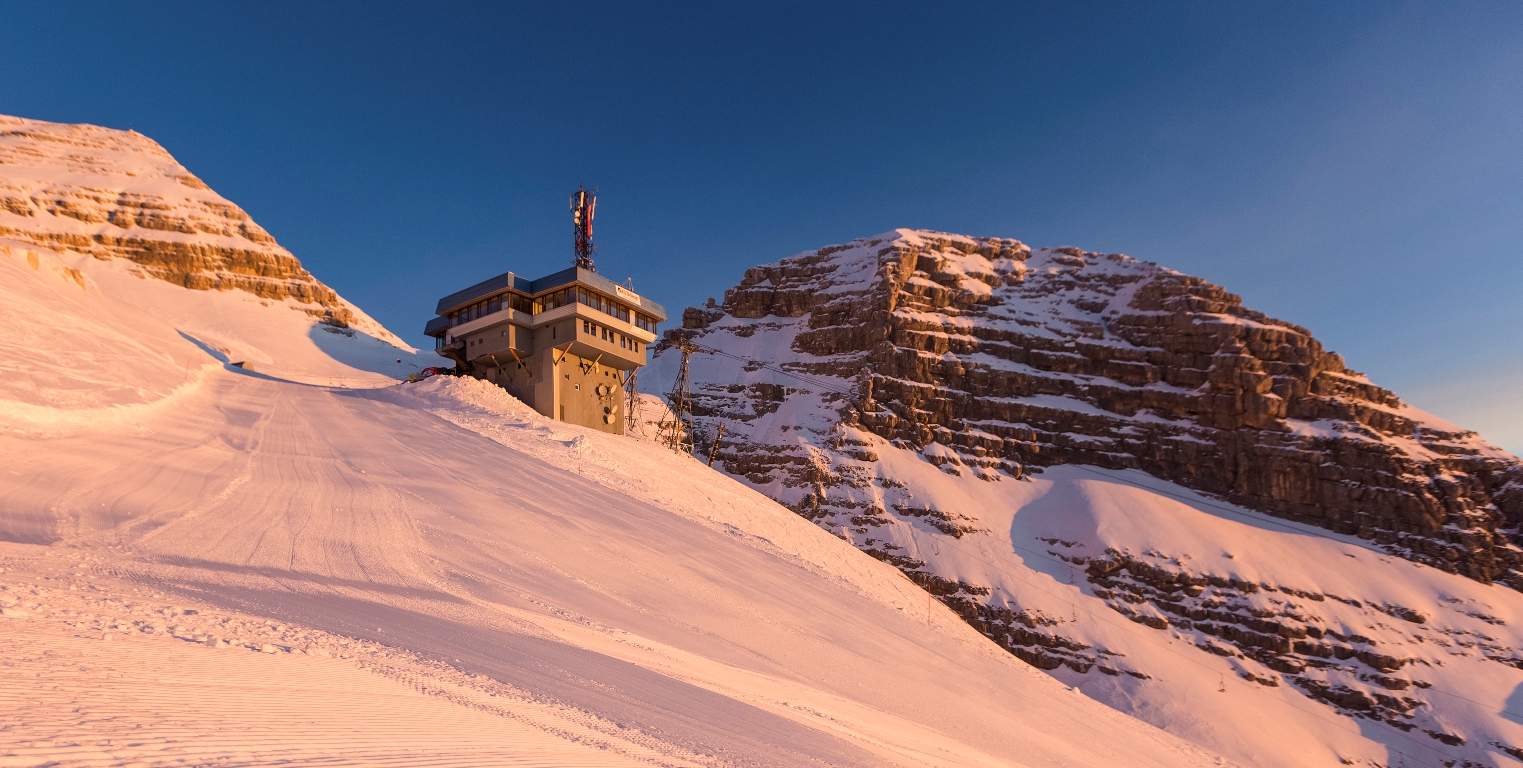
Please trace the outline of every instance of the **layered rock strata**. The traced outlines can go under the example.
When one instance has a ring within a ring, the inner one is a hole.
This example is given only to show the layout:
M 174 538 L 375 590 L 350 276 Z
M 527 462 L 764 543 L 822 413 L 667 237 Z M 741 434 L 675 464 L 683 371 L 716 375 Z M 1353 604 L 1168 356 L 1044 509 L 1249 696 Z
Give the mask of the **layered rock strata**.
M 1460 663 L 1523 668 L 1523 639 L 1492 606 L 1516 603 L 1523 581 L 1523 463 L 1474 434 L 1405 404 L 1330 353 L 1304 328 L 1254 312 L 1219 286 L 1130 257 L 1064 248 L 1034 250 L 1015 240 L 901 230 L 751 268 L 723 300 L 688 309 L 658 347 L 651 378 L 672 377 L 682 346 L 698 345 L 691 366 L 699 455 L 902 572 L 998 645 L 1038 668 L 1097 682 L 1093 694 L 1146 718 L 1133 689 L 1157 686 L 1170 701 L 1199 695 L 1173 665 L 1181 652 L 1215 660 L 1244 682 L 1268 691 L 1294 690 L 1321 704 L 1470 761 L 1487 748 L 1523 749 L 1457 722 L 1450 697 L 1429 695 L 1436 671 Z M 1149 476 L 1171 484 L 1154 491 L 1184 509 L 1216 503 L 1230 520 L 1242 507 L 1271 515 L 1231 534 L 1238 538 L 1284 534 L 1263 551 L 1227 539 L 1160 540 L 1113 530 L 1133 509 L 1078 497 L 1048 521 L 1072 514 L 1088 541 L 1021 532 L 1034 494 L 1024 480 L 1060 475 L 1053 489 L 1086 479 L 1125 487 Z M 1435 579 L 1428 595 L 1378 585 L 1399 571 L 1404 579 L 1429 579 L 1388 557 L 1373 563 L 1351 546 L 1320 575 L 1247 577 L 1308 540 L 1302 527 L 1491 586 L 1492 598 L 1461 597 Z M 1108 623 L 1118 616 L 1140 634 L 1122 643 Z M 1183 644 L 1159 656 L 1160 642 Z
M 784 369 L 823 377 L 853 371 L 822 395 L 837 409 L 836 419 L 917 452 L 952 475 L 1013 477 L 1059 463 L 1135 469 L 1270 514 L 1370 540 L 1396 554 L 1467 577 L 1523 588 L 1523 552 L 1514 541 L 1523 522 L 1523 464 L 1475 435 L 1416 410 L 1348 367 L 1305 329 L 1243 307 L 1238 297 L 1209 282 L 1124 256 L 1062 248 L 1033 251 L 1018 241 L 903 231 L 827 248 L 749 270 L 721 304 L 686 309 L 683 328 L 668 335 L 746 353 L 745 338 L 767 328 L 791 330 Z M 830 495 L 812 490 L 842 469 L 820 471 L 816 457 L 804 448 L 748 439 L 743 430 L 730 431 L 719 451 L 727 469 L 762 487 L 779 480 L 800 491 L 782 496 L 797 509 L 816 510 L 833 504 Z M 788 387 L 753 385 L 740 391 L 699 384 L 701 416 L 742 423 L 781 405 Z M 825 448 L 841 459 L 871 461 L 870 451 L 839 436 Z M 951 518 L 940 520 L 949 534 L 958 526 Z
M 389 341 L 391 336 L 303 268 L 299 260 L 239 208 L 210 189 L 155 142 L 142 134 L 87 125 L 70 125 L 0 116 L 0 236 L 54 251 L 74 251 L 102 259 L 127 259 L 144 275 L 198 290 L 240 290 L 274 301 L 290 300 L 313 316 L 340 328 L 353 325 Z

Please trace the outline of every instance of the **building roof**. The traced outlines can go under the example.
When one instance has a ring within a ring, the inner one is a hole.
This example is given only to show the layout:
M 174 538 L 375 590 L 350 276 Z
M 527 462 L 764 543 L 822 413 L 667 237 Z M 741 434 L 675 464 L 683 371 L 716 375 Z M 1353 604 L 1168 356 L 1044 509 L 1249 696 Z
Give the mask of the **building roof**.
M 441 315 L 491 295 L 508 289 L 532 296 L 563 286 L 579 282 L 626 303 L 633 305 L 646 314 L 654 316 L 658 321 L 665 321 L 667 317 L 663 306 L 635 293 L 635 300 L 628 297 L 633 293 L 593 271 L 572 267 L 536 280 L 528 280 L 511 272 L 507 272 L 451 294 L 439 300 L 435 313 Z

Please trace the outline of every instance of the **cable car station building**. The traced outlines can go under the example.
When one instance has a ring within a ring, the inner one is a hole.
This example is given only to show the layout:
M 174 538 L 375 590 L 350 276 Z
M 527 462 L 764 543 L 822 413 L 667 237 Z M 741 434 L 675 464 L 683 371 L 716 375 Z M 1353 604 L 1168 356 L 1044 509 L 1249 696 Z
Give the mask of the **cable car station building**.
M 527 280 L 509 272 L 442 298 L 424 332 L 436 339 L 436 350 L 470 375 L 498 384 L 537 411 L 552 418 L 623 435 L 625 420 L 624 386 L 630 373 L 647 362 L 647 345 L 657 340 L 656 325 L 667 318 L 663 307 L 586 269 L 574 267 L 537 280 Z
M 578 226 L 578 265 L 533 281 L 508 272 L 442 298 L 438 303 L 435 316 L 424 330 L 435 339 L 437 353 L 453 360 L 464 373 L 495 383 L 546 417 L 622 435 L 626 424 L 625 383 L 647 361 L 647 345 L 657 340 L 657 324 L 666 320 L 665 308 L 595 273 L 590 257 L 591 194 L 577 193 L 585 198 L 579 213 L 577 196 L 571 199 Z

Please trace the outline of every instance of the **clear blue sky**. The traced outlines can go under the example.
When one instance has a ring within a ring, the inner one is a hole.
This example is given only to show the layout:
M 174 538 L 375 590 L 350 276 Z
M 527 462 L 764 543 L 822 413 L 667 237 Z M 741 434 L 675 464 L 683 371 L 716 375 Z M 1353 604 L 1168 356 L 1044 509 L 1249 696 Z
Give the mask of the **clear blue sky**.
M 215 189 L 246 209 L 323 280 L 415 344 L 438 296 L 507 269 L 534 275 L 569 265 L 572 235 L 564 201 L 579 183 L 599 187 L 599 269 L 679 311 L 736 283 L 744 267 L 903 226 L 1129 253 L 1222 283 L 1255 308 L 1308 327 L 1358 369 L 1412 401 L 1523 453 L 1523 3 L 840 4 L 804 3 L 571 4 L 113 4 L 8 2 L 0 26 L 0 113 L 135 129 L 157 140 Z

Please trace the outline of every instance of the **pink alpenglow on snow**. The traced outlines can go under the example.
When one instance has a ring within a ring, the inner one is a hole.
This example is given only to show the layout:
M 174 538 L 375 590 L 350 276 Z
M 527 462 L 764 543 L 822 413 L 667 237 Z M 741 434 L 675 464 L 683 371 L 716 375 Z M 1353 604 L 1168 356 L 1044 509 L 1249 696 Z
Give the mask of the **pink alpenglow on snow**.
M 1523 463 L 1476 434 L 1413 408 L 1347 366 L 1303 328 L 1252 311 L 1219 286 L 1150 263 L 1068 247 L 1033 249 L 1016 240 L 899 229 L 749 269 L 722 302 L 688 308 L 647 371 L 647 386 L 669 383 L 678 364 L 677 336 L 703 348 L 689 363 L 701 452 L 727 473 L 912 578 L 996 644 L 1088 695 L 1246 765 L 1516 765 L 1523 757 L 1523 567 L 1516 531 L 1523 522 Z M 704 444 L 724 425 L 718 447 Z
M 0 761 L 8 765 L 350 764 L 358 765 L 1181 766 L 1232 764 L 1205 747 L 1107 706 L 1002 649 L 897 571 L 736 480 L 646 441 L 548 420 L 486 381 L 450 378 L 399 384 L 415 354 L 315 280 L 148 139 L 127 132 L 10 119 L 0 145 L 23 162 L 0 164 L 0 189 L 23 189 L 0 214 L 0 314 L 10 332 L 0 342 L 0 647 Z M 282 266 L 273 277 L 247 265 Z

